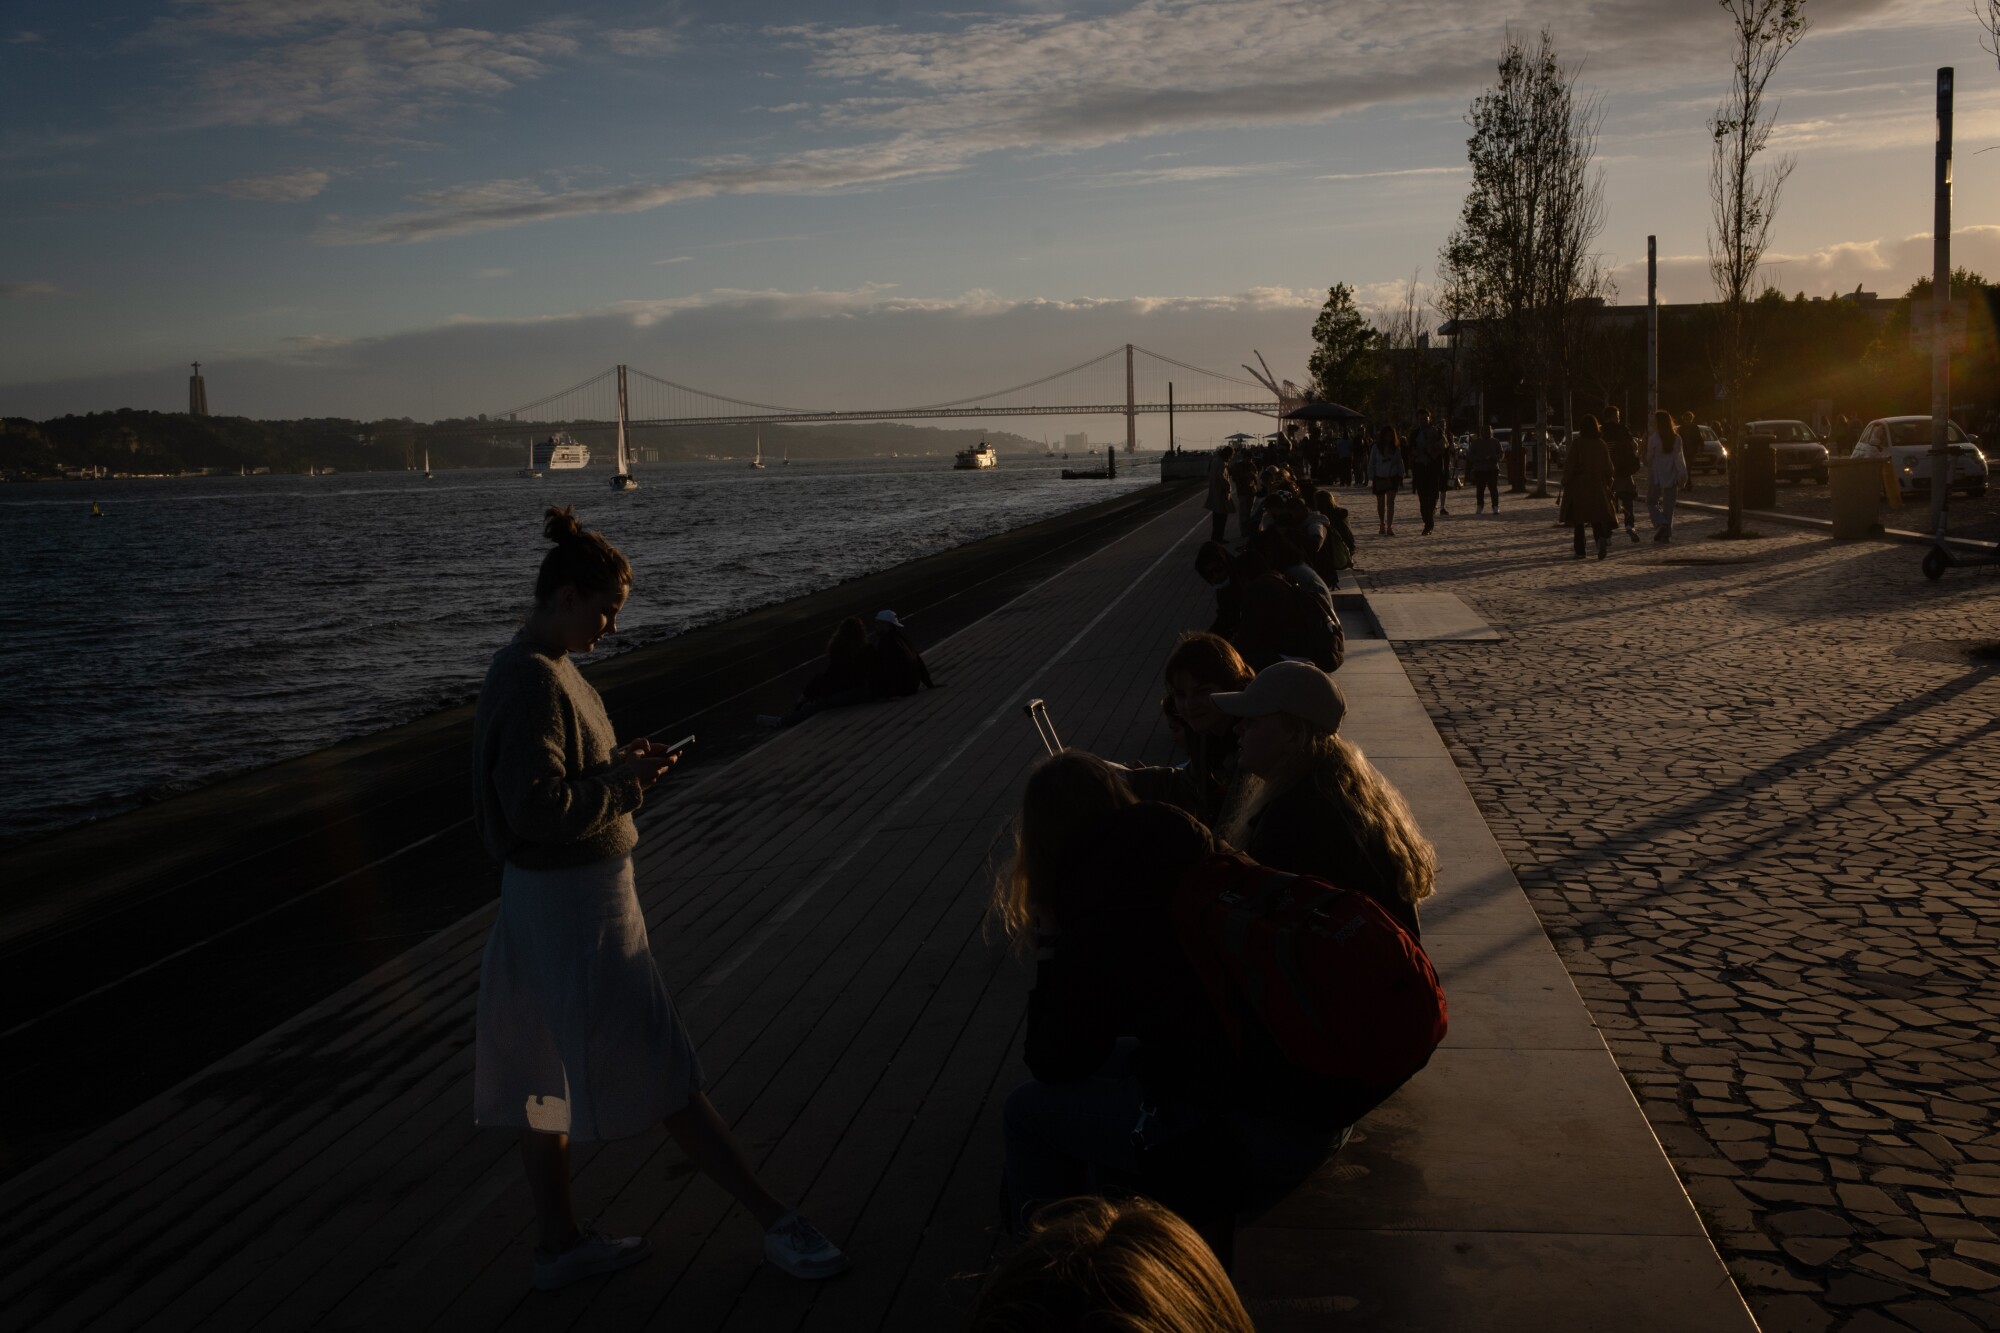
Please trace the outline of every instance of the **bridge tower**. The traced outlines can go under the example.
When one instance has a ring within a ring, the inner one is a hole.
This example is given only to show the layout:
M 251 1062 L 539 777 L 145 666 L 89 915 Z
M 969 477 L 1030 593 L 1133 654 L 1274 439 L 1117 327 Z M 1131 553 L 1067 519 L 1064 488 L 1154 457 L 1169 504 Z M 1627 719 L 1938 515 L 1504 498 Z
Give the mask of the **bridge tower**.
M 205 417 L 209 414 L 204 378 L 200 372 L 200 362 L 192 362 L 193 373 L 189 382 L 189 415 Z
M 1125 410 L 1126 428 L 1126 453 L 1136 453 L 1136 403 L 1134 389 L 1134 345 L 1127 342 L 1125 346 L 1126 368 L 1126 405 Z

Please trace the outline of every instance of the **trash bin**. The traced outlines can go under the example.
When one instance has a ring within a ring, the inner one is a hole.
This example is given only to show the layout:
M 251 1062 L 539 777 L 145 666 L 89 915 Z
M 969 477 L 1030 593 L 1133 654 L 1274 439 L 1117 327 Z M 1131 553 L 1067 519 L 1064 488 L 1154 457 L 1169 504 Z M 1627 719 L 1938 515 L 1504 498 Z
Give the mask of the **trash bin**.
M 1743 463 L 1745 470 L 1743 485 L 1743 504 L 1746 509 L 1775 510 L 1777 503 L 1775 437 L 1767 434 L 1749 436 L 1745 444 Z
M 1884 460 L 1869 458 L 1829 459 L 1828 465 L 1831 499 L 1832 534 L 1837 539 L 1857 539 L 1871 536 L 1878 523 L 1878 508 L 1884 493 Z

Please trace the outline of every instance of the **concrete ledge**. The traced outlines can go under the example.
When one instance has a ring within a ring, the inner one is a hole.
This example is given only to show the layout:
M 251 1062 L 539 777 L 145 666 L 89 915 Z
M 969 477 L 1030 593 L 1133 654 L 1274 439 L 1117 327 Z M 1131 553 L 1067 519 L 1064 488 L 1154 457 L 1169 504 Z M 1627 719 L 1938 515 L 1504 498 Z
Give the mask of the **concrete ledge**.
M 1269 1333 L 1351 1327 L 1373 1330 L 1603 1330 L 1619 1332 L 1755 1330 L 1753 1320 L 1388 641 L 1356 639 L 1338 676 L 1351 708 L 1342 729 L 1400 789 L 1440 855 L 1439 891 L 1423 908 L 1426 947 L 1445 984 L 1453 1028 L 1428 1068 L 1363 1122 L 1349 1146 L 1312 1181 L 1238 1237 L 1235 1278 L 1260 1328 Z

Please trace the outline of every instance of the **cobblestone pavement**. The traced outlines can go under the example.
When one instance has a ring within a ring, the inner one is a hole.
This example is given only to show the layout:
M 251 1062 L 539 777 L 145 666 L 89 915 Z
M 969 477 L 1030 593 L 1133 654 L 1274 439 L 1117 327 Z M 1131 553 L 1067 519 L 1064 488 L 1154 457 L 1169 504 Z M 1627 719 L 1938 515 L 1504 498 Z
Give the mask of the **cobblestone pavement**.
M 1716 521 L 1684 518 L 1670 547 L 1617 539 L 1610 560 L 1573 562 L 1550 502 L 1507 496 L 1502 516 L 1474 517 L 1470 496 L 1451 495 L 1455 513 L 1426 538 L 1412 516 L 1392 540 L 1363 535 L 1360 562 L 1376 591 L 1452 591 L 1507 635 L 1500 643 L 1398 644 L 1403 662 L 1766 1333 L 2000 1330 L 2000 689 L 2000 658 L 1980 665 L 1964 645 L 2000 637 L 2000 573 L 1966 569 L 1927 584 L 1913 546 L 1833 542 L 1788 529 L 1751 543 L 1708 540 Z M 1372 533 L 1370 498 L 1353 492 L 1357 532 Z

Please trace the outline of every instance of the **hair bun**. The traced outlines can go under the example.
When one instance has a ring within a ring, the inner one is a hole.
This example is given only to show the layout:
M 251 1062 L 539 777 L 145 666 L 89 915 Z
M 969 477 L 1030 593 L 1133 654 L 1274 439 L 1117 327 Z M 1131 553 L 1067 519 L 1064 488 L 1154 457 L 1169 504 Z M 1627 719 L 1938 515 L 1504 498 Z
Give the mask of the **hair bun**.
M 580 538 L 582 534 L 580 523 L 574 513 L 573 506 L 551 507 L 545 511 L 544 535 L 547 540 L 560 544 Z

